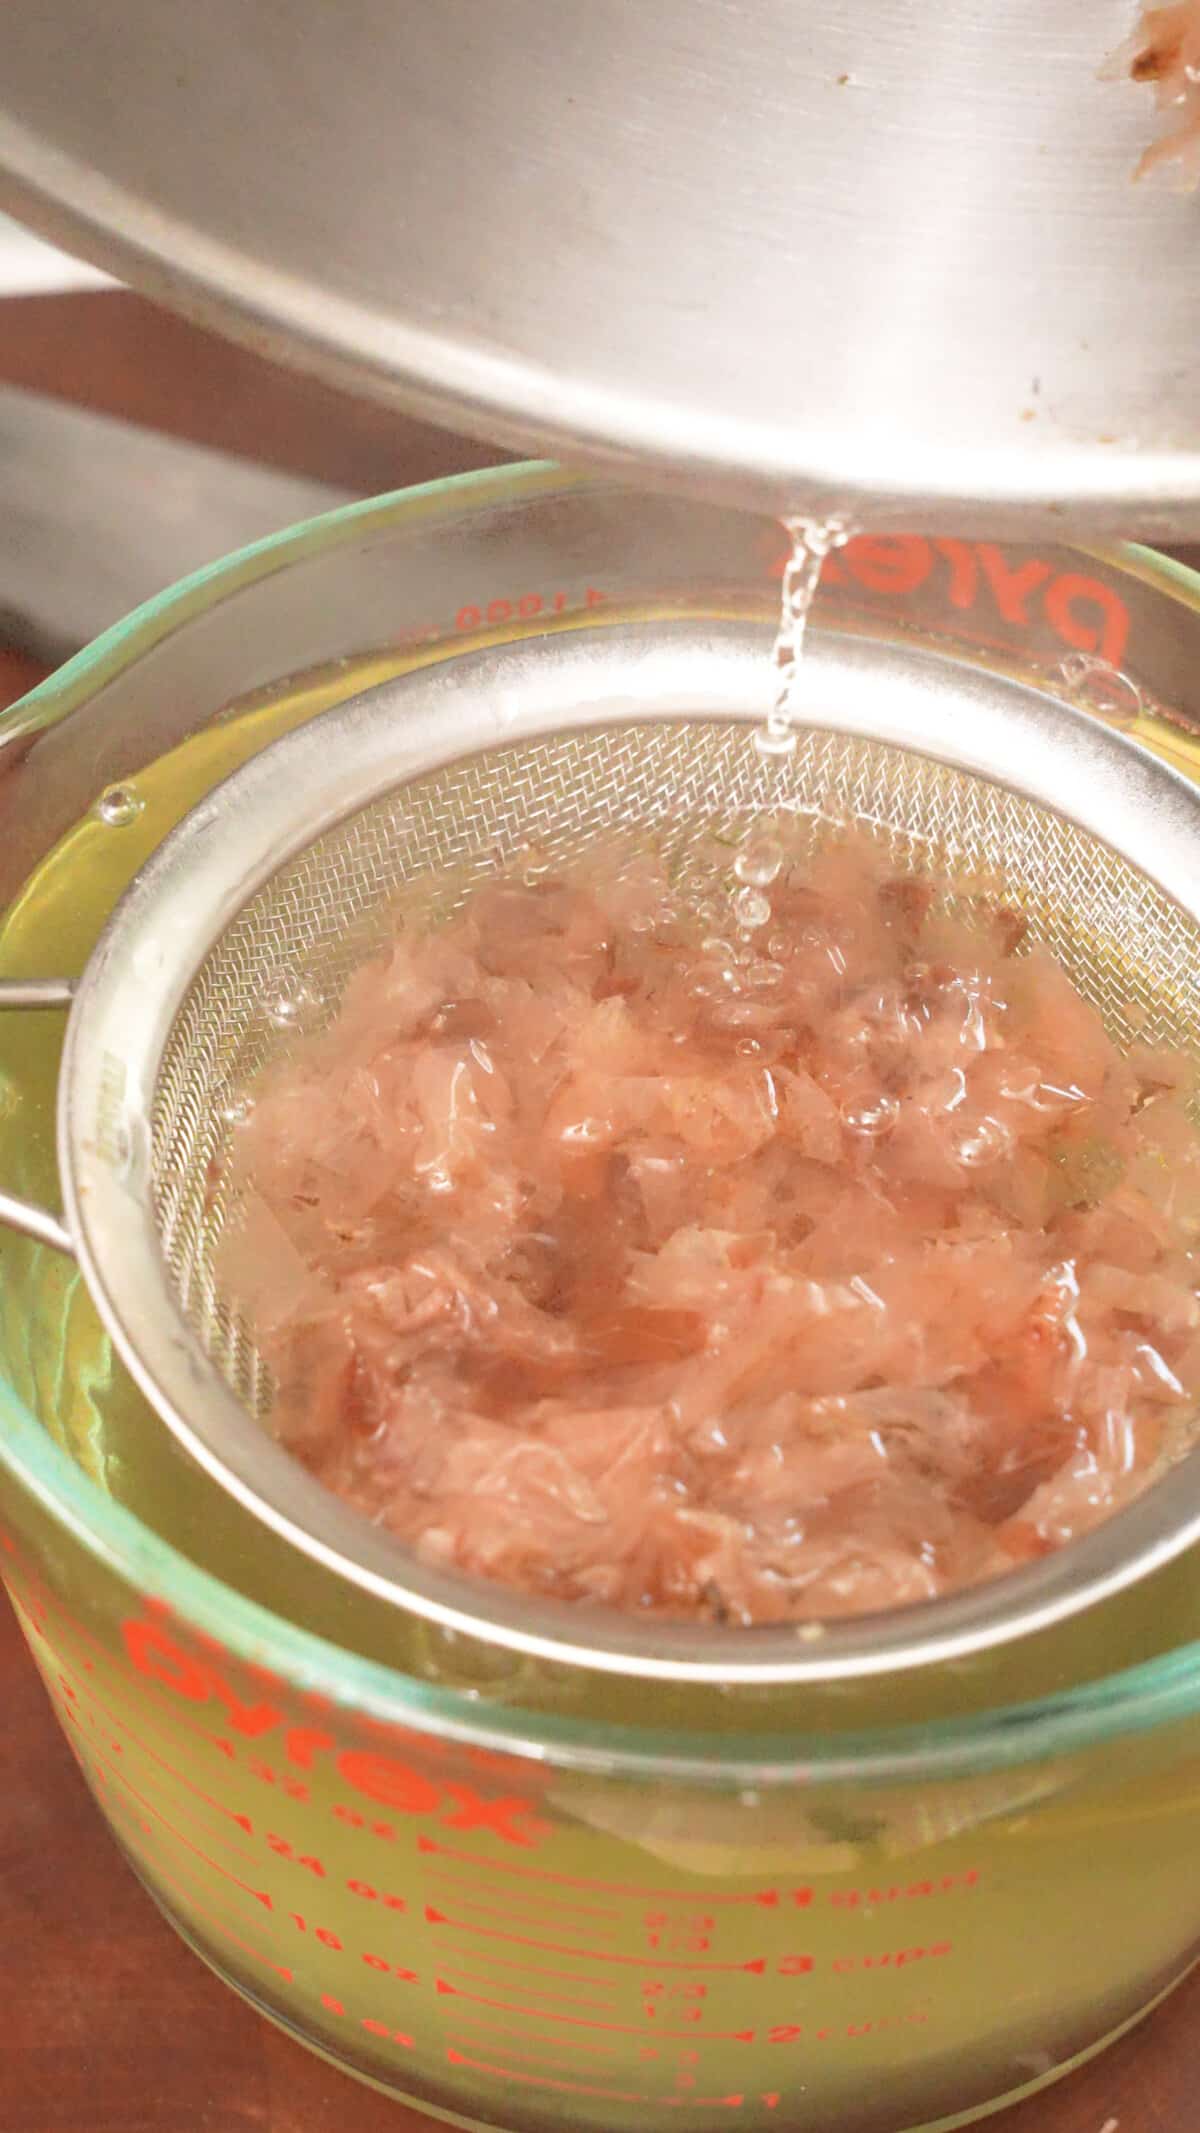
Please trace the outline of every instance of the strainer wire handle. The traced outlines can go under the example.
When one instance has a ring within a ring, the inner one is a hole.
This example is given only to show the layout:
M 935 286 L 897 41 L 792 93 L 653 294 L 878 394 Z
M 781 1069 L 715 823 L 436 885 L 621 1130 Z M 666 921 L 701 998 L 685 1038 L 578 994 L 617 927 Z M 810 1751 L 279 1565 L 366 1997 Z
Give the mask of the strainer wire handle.
M 74 1241 L 61 1215 L 0 1190 L 0 1223 L 74 1257 Z M 75 996 L 74 980 L 53 978 L 38 980 L 0 980 L 0 1010 L 69 1009 Z

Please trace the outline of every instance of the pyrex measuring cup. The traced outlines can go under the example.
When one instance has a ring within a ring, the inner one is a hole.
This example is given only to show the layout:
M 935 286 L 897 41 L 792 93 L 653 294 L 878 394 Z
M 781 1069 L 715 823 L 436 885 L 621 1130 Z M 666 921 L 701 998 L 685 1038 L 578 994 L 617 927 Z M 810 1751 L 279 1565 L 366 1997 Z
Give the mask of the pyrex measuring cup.
M 1192 1559 L 1160 1566 L 1087 1617 L 944 1665 L 751 1693 L 582 1675 L 386 1616 L 261 1531 L 185 1463 L 118 1370 L 72 1267 L 33 1242 L 4 1240 L 1 1444 L 4 1573 L 67 1735 L 118 1839 L 153 1894 L 207 1960 L 272 2016 L 355 2072 L 462 2121 L 502 2126 L 783 2125 L 875 2133 L 957 2122 L 1058 2073 L 1134 2019 L 1184 1972 L 1200 1935 L 1193 1860 L 1200 1816 L 1200 1595 Z M 10 714 L 0 975 L 76 969 L 138 859 L 215 779 L 277 732 L 391 671 L 550 628 L 601 631 L 615 618 L 771 614 L 782 547 L 773 528 L 524 468 L 345 512 L 217 568 L 142 613 Z M 971 673 L 1009 672 L 1089 703 L 1186 767 L 1200 763 L 1185 723 L 1200 604 L 1189 577 L 1151 558 L 896 538 L 852 544 L 827 576 L 820 617 L 826 632 L 874 636 Z M 6 1185 L 51 1201 L 55 1022 L 31 1013 L 0 1025 L 0 1155 Z

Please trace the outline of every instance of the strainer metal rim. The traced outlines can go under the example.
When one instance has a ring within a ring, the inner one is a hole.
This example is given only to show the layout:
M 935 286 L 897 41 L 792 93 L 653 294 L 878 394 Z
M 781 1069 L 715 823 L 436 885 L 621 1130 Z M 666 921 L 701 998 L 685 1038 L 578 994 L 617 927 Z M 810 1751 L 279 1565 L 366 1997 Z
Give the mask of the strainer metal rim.
M 761 1685 L 869 1676 L 957 1659 L 1043 1629 L 1133 1584 L 1200 1540 L 1200 1451 L 1085 1540 L 995 1582 L 890 1614 L 812 1628 L 694 1629 L 536 1602 L 424 1565 L 334 1499 L 251 1419 L 178 1314 L 152 1217 L 149 1188 L 149 1109 L 162 1042 L 205 955 L 246 900 L 288 859 L 382 792 L 485 747 L 599 725 L 700 718 L 749 721 L 761 715 L 769 685 L 768 631 L 758 624 L 624 625 L 493 649 L 381 685 L 273 744 L 207 796 L 161 844 L 115 909 L 79 983 L 66 1033 L 58 1105 L 58 1147 L 66 1220 L 90 1291 L 121 1358 L 163 1420 L 197 1462 L 276 1532 L 350 1582 L 447 1630 L 561 1663 L 651 1678 Z M 864 640 L 830 649 L 819 633 L 812 643 L 806 724 L 907 748 L 1026 794 L 1115 849 L 1192 916 L 1200 918 L 1200 791 L 1124 737 L 1020 683 L 974 677 L 939 652 L 914 657 Z M 123 1061 L 124 1146 L 98 1143 L 94 1123 L 112 1094 L 113 1060 Z M 231 884 L 222 831 L 255 856 Z

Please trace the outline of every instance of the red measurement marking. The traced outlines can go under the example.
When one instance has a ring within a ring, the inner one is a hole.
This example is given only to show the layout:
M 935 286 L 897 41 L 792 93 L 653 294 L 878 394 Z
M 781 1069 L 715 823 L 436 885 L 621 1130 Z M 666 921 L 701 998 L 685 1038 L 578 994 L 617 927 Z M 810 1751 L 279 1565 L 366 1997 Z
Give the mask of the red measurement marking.
M 542 1966 L 520 1959 L 497 1957 L 502 1966 L 499 1976 L 502 1981 L 507 1981 L 513 1977 L 538 1976 L 549 1977 L 564 1983 L 582 1983 L 608 1986 L 613 1982 L 611 1976 L 577 1972 L 557 1966 Z M 487 1962 L 491 1950 L 476 1950 L 472 1952 L 472 1960 Z M 492 1972 L 491 1981 L 496 1982 L 496 1973 Z
M 948 565 L 948 583 L 935 589 L 958 611 L 977 609 L 985 593 L 1001 621 L 1023 627 L 1038 619 L 1036 606 L 1031 613 L 1030 598 L 1037 591 L 1045 620 L 1065 643 L 1084 650 L 1099 651 L 1113 666 L 1119 666 L 1129 638 L 1130 616 L 1126 604 L 1104 580 L 1075 573 L 1058 573 L 1045 559 L 1029 558 L 1014 566 L 996 545 L 914 536 L 860 537 L 823 565 L 822 586 L 845 586 L 850 575 L 870 592 L 897 596 L 910 595 L 932 578 L 940 580 L 937 559 Z M 1008 640 L 984 634 L 979 617 L 972 615 L 972 634 L 978 641 L 1011 648 Z M 772 559 L 772 574 L 782 576 L 786 554 Z M 923 628 L 938 626 L 923 619 Z
M 949 1941 L 925 1946 L 916 1946 L 896 1951 L 886 1951 L 880 1954 L 838 1958 L 832 1961 L 831 1968 L 835 1974 L 847 1974 L 857 1970 L 900 1969 L 919 1961 L 948 1956 L 952 1953 L 953 1944 Z
M 140 1805 L 186 1849 L 208 1866 L 245 1892 L 250 1894 L 267 1910 L 274 1909 L 271 1895 L 246 1883 L 221 1862 L 212 1858 L 197 1847 L 149 1801 L 131 1784 L 119 1767 L 93 1749 L 92 1753 L 100 1764 L 110 1771 Z
M 629 2092 L 588 2084 L 524 2073 L 513 2068 L 479 2060 L 448 2046 L 446 2056 L 450 2064 L 464 2066 L 508 2079 L 525 2086 L 540 2088 L 560 2093 L 590 2096 L 605 2100 L 646 2103 L 687 2103 L 698 2107 L 735 2108 L 743 2104 L 745 2098 L 739 2094 L 716 2097 L 682 2096 L 656 2096 L 642 2092 Z
M 197 1905 L 193 1894 L 178 1880 L 164 1870 L 156 1859 L 155 1871 L 160 1881 L 178 1895 L 188 1907 L 189 1915 L 198 1918 L 217 1931 L 230 1943 L 262 1964 L 288 1983 L 293 1982 L 294 1976 L 292 1969 L 278 1963 L 264 1951 L 244 1939 L 224 1920 Z M 193 1886 L 203 1886 L 188 1876 Z
M 359 1831 L 365 1831 L 380 1839 L 391 1842 L 396 1842 L 396 1830 L 394 1826 L 386 1822 L 375 1820 L 370 1821 L 358 1811 L 338 1802 L 330 1809 L 334 1818 Z
M 193 1785 L 172 1765 L 156 1753 L 143 1738 L 133 1733 L 126 1721 L 109 1712 L 108 1716 L 125 1731 L 131 1742 L 152 1759 L 159 1762 L 173 1777 L 233 1819 L 246 1825 L 246 1818 L 228 1809 Z M 167 1715 L 172 1729 L 182 1731 L 232 1760 L 238 1760 L 233 1742 L 196 1725 L 183 1717 L 172 1707 Z M 262 1762 L 252 1760 L 248 1767 L 251 1776 L 282 1787 L 289 1797 L 303 1803 L 309 1799 L 309 1788 L 285 1772 L 282 1777 Z M 286 1743 L 290 1753 L 294 1742 L 305 1742 L 317 1737 L 293 1728 Z M 101 1709 L 107 1708 L 89 1687 L 89 1693 Z M 86 1672 L 94 1671 L 90 1661 L 80 1661 Z M 153 1701 L 161 1707 L 163 1699 L 157 1692 Z M 139 1693 L 145 1695 L 145 1684 L 139 1683 Z M 68 1616 L 67 1621 L 70 1628 L 78 1628 Z M 103 1651 L 103 1647 L 91 1640 L 95 1649 Z
M 139 1674 L 166 1687 L 176 1697 L 194 1706 L 215 1700 L 222 1706 L 227 1726 L 248 1741 L 281 1731 L 280 1749 L 285 1759 L 309 1771 L 317 1755 L 329 1751 L 340 1779 L 373 1802 L 410 1816 L 439 1816 L 445 1828 L 486 1831 L 504 1843 L 528 1848 L 549 1834 L 549 1825 L 537 1818 L 531 1801 L 518 1795 L 486 1796 L 462 1782 L 431 1778 L 421 1770 L 388 1754 L 358 1749 L 338 1749 L 335 1737 L 322 1729 L 291 1726 L 285 1709 L 266 1701 L 250 1704 L 215 1664 L 201 1659 L 167 1635 L 158 1622 L 130 1617 L 121 1624 L 127 1660 Z M 223 1752 L 233 1755 L 231 1743 L 220 1741 Z
M 551 1992 L 539 1987 L 533 1987 L 541 2000 L 551 2005 L 585 2008 L 595 2011 L 613 2011 L 617 2003 L 610 2000 L 595 1999 Z M 447 1973 L 448 1982 L 455 1984 L 464 1979 L 468 1984 L 479 1983 L 495 1985 L 497 1981 L 495 1974 L 460 1970 L 451 1974 Z
M 109 1707 L 90 1684 L 86 1685 L 76 1682 L 76 1686 L 105 1717 L 107 1721 L 120 1729 L 130 1745 L 157 1765 L 187 1790 L 202 1801 L 249 1831 L 248 1819 L 209 1794 L 184 1775 L 177 1767 L 169 1762 L 141 1736 L 134 1731 L 127 1721 Z M 86 1661 L 82 1663 L 86 1671 L 91 1671 L 91 1663 Z
M 381 1903 L 384 1908 L 402 1912 L 408 1909 L 408 1899 L 397 1894 L 378 1890 L 372 1885 L 355 1877 L 350 1877 L 345 1884 L 348 1891 L 365 1900 Z
M 312 1855 L 297 1853 L 290 1840 L 274 1832 L 265 1832 L 265 1841 L 272 1853 L 288 1863 L 304 1867 L 318 1878 L 327 1878 L 326 1869 L 321 1860 Z M 251 1834 L 252 1828 L 248 1817 L 236 1815 L 235 1820 Z
M 644 2037 L 681 2038 L 690 2044 L 693 2040 L 754 2042 L 754 2030 L 735 2032 L 710 2032 L 692 2029 L 679 2031 L 597 2021 L 581 2017 L 551 2014 L 547 2009 L 528 2008 L 514 2003 L 498 2001 L 460 1990 L 440 1975 L 435 1979 L 435 1990 L 439 1995 L 459 1998 L 494 2011 L 533 2015 L 566 2026 Z
M 516 2051 L 506 2047 L 505 2057 L 516 2065 L 554 2071 L 568 2071 L 578 2067 L 578 2061 L 572 2058 L 563 2059 Z M 477 2040 L 463 2037 L 448 2041 L 470 2048 Z M 483 2048 L 488 2048 L 485 2040 Z
M 560 1911 L 531 1911 L 522 1905 L 520 1912 L 523 1926 L 570 1926 L 580 1913 L 573 1908 Z M 512 1918 L 512 1905 L 495 1905 L 491 1903 L 464 1903 L 459 1895 L 449 1899 L 462 1911 L 471 1911 L 476 1918 Z M 603 1918 L 603 1911 L 593 1911 L 589 1918 Z M 620 1919 L 619 1911 L 609 1911 L 610 1918 Z M 602 1932 L 614 1932 L 614 1926 L 605 1926 Z
M 738 2108 L 744 2104 L 744 2096 L 740 2094 L 712 2097 L 697 2096 L 689 2092 L 681 2095 L 665 2094 L 653 2100 L 669 2105 L 690 2105 L 695 2107 Z
M 467 603 L 456 613 L 454 627 L 458 632 L 476 631 L 486 624 L 493 627 L 501 626 L 516 617 L 529 619 L 541 613 L 550 604 L 549 597 L 537 592 L 530 591 L 518 596 L 494 598 L 485 604 Z M 553 613 L 564 613 L 569 606 L 594 608 L 605 603 L 607 596 L 604 592 L 589 586 L 582 596 L 557 590 L 552 597 Z
M 568 1919 L 573 1918 L 610 1919 L 620 1923 L 622 1915 L 616 1908 L 568 1904 L 550 1911 L 537 1911 L 522 1903 L 522 1919 Z M 439 1882 L 445 1880 L 451 1883 L 449 1900 L 459 1900 L 462 1908 L 496 1917 L 512 1917 L 511 1902 L 502 1908 L 468 1899 L 464 1904 L 458 1896 L 459 1889 L 474 1885 L 467 1876 L 450 1875 L 441 1869 L 436 1869 Z
M 329 1928 L 320 1925 L 311 1927 L 317 1941 L 323 1946 L 335 1952 L 345 1952 L 344 1944 L 339 1936 Z M 309 1933 L 311 1923 L 302 1914 L 292 1913 L 288 1917 L 301 1933 Z
M 409 2049 L 415 2049 L 415 2039 L 409 2034 L 391 2030 L 387 2024 L 371 2017 L 362 2017 L 359 2025 L 371 2034 L 387 2039 Z
M 280 1773 L 260 1759 L 251 1759 L 247 1766 L 248 1774 L 253 1776 L 256 1780 L 277 1788 L 288 1798 L 302 1804 L 310 1800 L 310 1789 L 306 1784 L 286 1772 Z M 213 1742 L 219 1747 L 226 1749 L 233 1756 L 232 1746 L 223 1742 Z
M 904 1900 L 922 1899 L 972 1889 L 978 1886 L 981 1877 L 979 1870 L 971 1869 L 943 1876 L 938 1879 L 874 1888 L 858 1888 L 830 1892 L 828 1900 L 833 1907 L 849 1909 L 878 1906 Z
M 37 1638 L 53 1652 L 57 1662 L 62 1663 L 57 1647 L 53 1645 L 43 1617 L 48 1614 L 56 1618 L 59 1630 L 71 1636 L 110 1666 L 114 1663 L 113 1654 L 78 1620 L 66 1612 L 46 1587 L 27 1595 L 27 1604 L 14 1603 L 22 1624 L 34 1632 Z M 41 1670 L 43 1661 L 36 1659 Z
M 761 1957 L 747 1962 L 695 1962 L 665 1961 L 656 1956 L 642 1957 L 556 1944 L 524 1936 L 512 1935 L 493 1928 L 483 1928 L 455 1919 L 427 1905 L 423 1914 L 427 1923 L 518 1946 L 528 1947 L 572 1957 L 579 1957 L 658 1971 L 669 1970 L 749 1973 L 762 1976 L 767 1968 L 766 1959 Z
M 629 2092 L 593 2085 L 534 2075 L 474 2058 L 461 2052 L 452 2046 L 448 2046 L 446 2053 L 448 2063 L 507 2078 L 522 2085 L 550 2090 L 555 2092 L 584 2095 L 612 2101 L 647 2103 L 653 2102 L 655 2098 L 640 2092 Z
M 716 1904 L 774 1907 L 781 1901 L 777 1888 L 743 1893 L 695 1894 L 676 1888 L 656 1888 L 567 1875 L 544 1869 L 537 1869 L 446 1846 L 424 1835 L 419 1835 L 416 1848 L 422 1853 L 464 1862 L 479 1872 L 495 1873 L 575 1888 L 638 1899 L 683 1901 L 698 1908 L 707 1909 Z
M 208 1804 L 217 1809 L 249 1832 L 250 1825 L 247 1819 L 223 1808 L 219 1802 L 209 1799 L 207 1795 L 199 1795 Z M 222 1840 L 239 1856 L 246 1859 L 253 1859 L 254 1855 L 250 1848 L 228 1837 L 222 1832 Z M 93 1736 L 99 1733 L 100 1729 L 92 1714 L 87 1712 L 88 1724 Z M 65 1714 L 73 1719 L 75 1723 L 79 1723 L 75 1709 L 67 1706 Z M 113 1740 L 108 1743 L 118 1754 L 123 1753 L 121 1745 Z M 149 1807 L 151 1812 L 157 1812 L 148 1800 L 143 1802 Z M 93 1747 L 93 1752 L 99 1755 L 99 1750 Z M 127 1785 L 131 1782 L 126 1778 L 125 1781 Z M 134 1740 L 131 1745 L 138 1745 Z
M 898 2016 L 886 2016 L 875 2019 L 848 2023 L 843 2026 L 825 2026 L 808 2032 L 799 2024 L 780 2025 L 767 2032 L 765 2041 L 774 2044 L 788 2044 L 796 2042 L 807 2035 L 817 2042 L 823 2043 L 841 2037 L 854 2040 L 900 2027 L 925 2025 L 931 2019 L 928 2009 L 921 2009 Z
M 136 1820 L 138 1829 L 152 1839 L 153 1870 L 158 1879 L 188 1905 L 191 1913 L 219 1931 L 231 1942 L 291 1983 L 294 1974 L 291 1969 L 277 1963 L 267 1953 L 237 1934 L 227 1921 L 197 1904 L 193 1892 L 199 1890 L 206 1898 L 212 1893 L 207 1882 L 192 1874 L 176 1858 L 171 1861 L 173 1872 L 168 1873 L 162 1863 L 162 1855 L 151 1825 L 133 1814 L 123 1802 L 110 1794 L 105 1808 L 119 1825 Z M 105 1780 L 105 1791 L 110 1791 Z
M 143 1696 L 147 1686 L 152 1690 L 154 1705 L 167 1711 L 171 1728 L 185 1731 L 198 1740 L 234 1759 L 236 1750 L 231 1742 L 192 1722 L 179 1714 L 176 1703 L 160 1683 L 151 1676 L 139 1678 L 138 1689 Z M 64 1610 L 46 1590 L 36 1596 L 38 1605 L 56 1616 L 61 1628 L 97 1654 L 109 1667 L 120 1663 L 111 1652 L 76 1619 Z M 32 1624 L 43 1641 L 48 1641 L 45 1629 L 39 1621 Z M 147 1598 L 145 1604 L 148 1610 L 156 1610 L 160 1604 Z
M 568 2039 L 556 2034 L 546 2035 L 523 2029 L 521 2033 L 523 2043 L 546 2043 L 569 2052 L 575 2060 L 582 2056 L 604 2059 L 623 2056 L 626 2047 L 594 2040 Z M 476 2020 L 474 2029 L 447 2033 L 447 2041 L 491 2049 L 497 2038 L 508 2044 L 513 2034 L 512 2025 L 490 2027 Z M 639 2052 L 639 2057 L 658 2058 L 658 2052 L 652 2048 Z

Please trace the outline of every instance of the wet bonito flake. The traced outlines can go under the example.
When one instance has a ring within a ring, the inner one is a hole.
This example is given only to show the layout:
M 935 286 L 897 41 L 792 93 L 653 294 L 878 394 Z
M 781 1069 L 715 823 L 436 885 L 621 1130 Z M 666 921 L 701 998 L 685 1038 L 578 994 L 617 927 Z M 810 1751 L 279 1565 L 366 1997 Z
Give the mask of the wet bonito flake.
M 1012 910 L 897 874 L 871 839 L 847 832 L 803 863 L 784 848 L 766 886 L 770 917 L 739 933 L 736 887 L 696 910 L 653 853 L 496 877 L 438 926 L 398 925 L 391 947 L 352 979 L 335 1019 L 247 1092 L 225 1183 L 234 1208 L 220 1269 L 276 1377 L 278 1436 L 333 1492 L 436 1564 L 530 1593 L 649 1615 L 749 1624 L 886 1610 L 972 1584 L 1069 1543 L 1133 1498 L 1186 1441 L 1200 1372 L 1200 1142 L 1186 1107 L 1191 1065 L 1172 1053 L 1119 1050 L 1095 1012 Z

